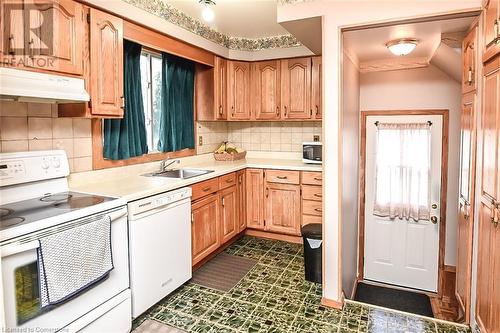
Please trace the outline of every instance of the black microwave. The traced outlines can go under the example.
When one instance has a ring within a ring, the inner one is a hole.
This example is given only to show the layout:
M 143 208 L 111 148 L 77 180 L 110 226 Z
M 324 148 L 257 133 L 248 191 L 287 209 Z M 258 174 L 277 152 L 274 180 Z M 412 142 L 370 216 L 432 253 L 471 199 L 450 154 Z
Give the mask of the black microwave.
M 322 143 L 320 142 L 303 142 L 303 156 L 302 160 L 304 163 L 313 164 L 321 164 L 322 162 Z

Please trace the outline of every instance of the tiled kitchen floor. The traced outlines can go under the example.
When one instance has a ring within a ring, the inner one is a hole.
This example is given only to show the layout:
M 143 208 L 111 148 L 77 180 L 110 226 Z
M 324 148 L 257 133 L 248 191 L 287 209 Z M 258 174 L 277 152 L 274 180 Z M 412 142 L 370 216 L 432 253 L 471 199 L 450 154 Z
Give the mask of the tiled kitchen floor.
M 229 254 L 252 258 L 258 261 L 255 267 L 228 293 L 202 287 L 189 282 L 154 306 L 149 311 L 134 322 L 136 328 L 146 317 L 189 332 L 337 332 L 377 332 L 398 333 L 402 332 L 449 333 L 470 331 L 461 326 L 449 325 L 441 322 L 347 301 L 343 311 L 320 306 L 321 285 L 304 281 L 302 245 L 251 237 L 243 237 L 224 251 Z

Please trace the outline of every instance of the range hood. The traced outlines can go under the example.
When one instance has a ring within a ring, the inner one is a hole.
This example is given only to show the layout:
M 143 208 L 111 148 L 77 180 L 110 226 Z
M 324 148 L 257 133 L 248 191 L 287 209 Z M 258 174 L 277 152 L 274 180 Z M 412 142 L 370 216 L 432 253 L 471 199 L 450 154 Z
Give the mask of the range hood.
M 9 68 L 0 67 L 0 99 L 23 102 L 55 103 L 64 103 L 87 102 L 90 98 L 88 93 L 86 92 L 83 79 L 58 75 L 48 74 Z

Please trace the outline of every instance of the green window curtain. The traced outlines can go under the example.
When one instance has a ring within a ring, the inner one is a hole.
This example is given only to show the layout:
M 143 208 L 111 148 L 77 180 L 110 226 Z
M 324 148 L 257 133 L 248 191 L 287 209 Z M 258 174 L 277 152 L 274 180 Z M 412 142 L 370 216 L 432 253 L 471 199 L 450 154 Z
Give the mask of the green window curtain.
M 121 160 L 143 155 L 148 152 L 146 133 L 144 109 L 141 86 L 140 58 L 142 46 L 141 45 L 130 41 L 124 40 L 124 87 L 125 107 L 123 119 L 104 119 L 104 147 L 103 152 L 104 158 L 115 160 Z
M 161 112 L 160 121 L 160 129 L 158 146 L 158 150 L 162 152 L 176 151 L 188 148 L 195 149 L 194 126 L 194 77 L 195 71 L 194 62 L 168 54 L 162 53 L 162 60 Z

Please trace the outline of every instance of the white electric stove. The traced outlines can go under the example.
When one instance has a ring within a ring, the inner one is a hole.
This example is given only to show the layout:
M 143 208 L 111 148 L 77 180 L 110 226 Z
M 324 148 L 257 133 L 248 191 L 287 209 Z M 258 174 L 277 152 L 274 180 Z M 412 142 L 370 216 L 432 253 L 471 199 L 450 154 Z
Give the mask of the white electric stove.
M 131 309 L 128 259 L 127 218 L 126 202 L 120 199 L 70 191 L 68 187 L 69 166 L 65 152 L 60 150 L 0 154 L 0 226 L 1 282 L 3 286 L 3 306 L 5 322 L 5 328 L 12 329 L 58 330 L 63 329 L 70 332 L 82 331 L 95 332 L 128 332 L 131 327 Z M 111 220 L 111 242 L 114 267 L 108 278 L 59 305 L 42 309 L 39 300 L 39 290 L 37 249 L 41 238 L 91 222 L 102 217 L 107 214 Z

